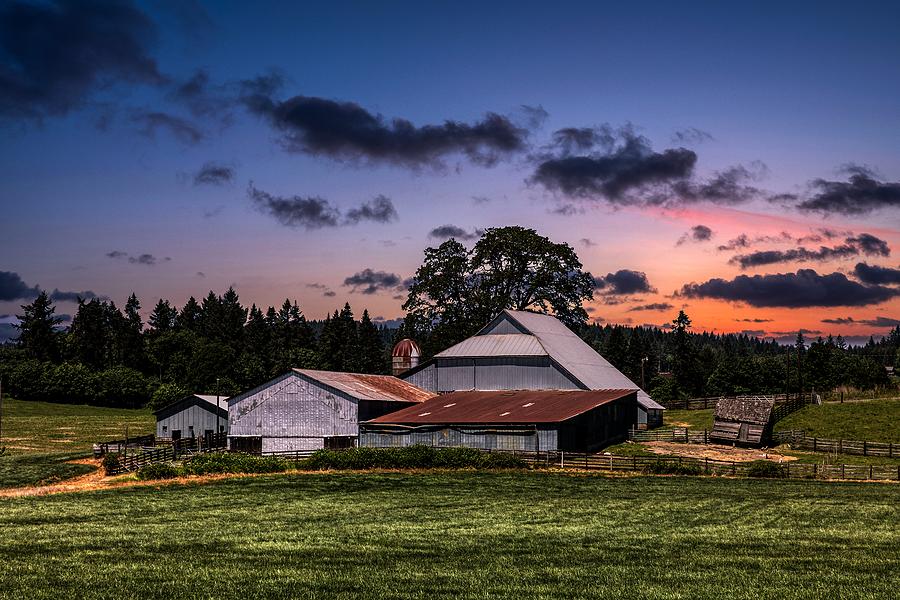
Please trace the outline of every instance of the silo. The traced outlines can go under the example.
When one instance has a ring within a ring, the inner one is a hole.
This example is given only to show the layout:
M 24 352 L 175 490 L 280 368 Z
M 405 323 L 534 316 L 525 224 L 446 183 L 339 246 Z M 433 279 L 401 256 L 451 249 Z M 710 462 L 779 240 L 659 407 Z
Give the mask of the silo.
M 418 365 L 420 356 L 420 349 L 416 342 L 410 339 L 406 338 L 399 341 L 395 346 L 392 352 L 392 374 L 396 376 Z

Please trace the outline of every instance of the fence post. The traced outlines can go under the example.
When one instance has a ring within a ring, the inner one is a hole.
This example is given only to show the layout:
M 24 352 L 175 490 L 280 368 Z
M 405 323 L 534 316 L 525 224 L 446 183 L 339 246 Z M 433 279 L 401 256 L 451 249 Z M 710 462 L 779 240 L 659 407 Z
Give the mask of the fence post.
M 845 479 L 845 466 L 843 463 L 841 466 L 841 479 Z
M 731 461 L 732 463 L 732 476 L 735 476 L 736 474 L 736 466 L 735 461 Z
M 863 455 L 866 456 L 867 456 L 867 441 L 865 440 L 863 440 Z
M 874 466 L 870 465 L 869 474 L 869 480 L 872 480 L 873 478 L 873 467 Z
M 839 439 L 839 448 L 838 452 L 842 454 L 843 454 L 843 440 L 841 439 Z
M 813 437 L 813 451 L 816 451 L 817 449 L 817 438 L 815 437 Z
M 632 456 L 633 460 L 632 470 L 635 471 L 637 470 L 636 460 L 636 456 Z
M 814 470 L 813 474 L 814 478 L 817 478 L 817 463 L 814 463 L 813 466 L 814 467 L 813 472 Z
M 786 463 L 787 478 L 791 478 L 790 467 L 790 462 Z

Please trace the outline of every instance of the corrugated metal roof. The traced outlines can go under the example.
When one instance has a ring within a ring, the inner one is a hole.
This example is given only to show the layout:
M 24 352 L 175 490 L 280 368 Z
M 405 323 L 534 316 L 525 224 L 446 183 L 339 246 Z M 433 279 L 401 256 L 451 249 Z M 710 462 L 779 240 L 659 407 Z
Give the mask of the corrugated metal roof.
M 195 394 L 194 396 L 210 404 L 214 407 L 217 406 L 217 397 L 214 395 L 207 395 Z M 223 395 L 219 396 L 218 407 L 226 411 L 228 410 L 228 397 Z
M 651 399 L 649 395 L 640 388 L 555 317 L 550 315 L 521 311 L 504 310 L 498 318 L 505 315 L 537 338 L 541 345 L 554 360 L 567 370 L 586 387 L 590 389 L 638 389 L 638 401 L 645 409 L 664 409 L 664 407 Z M 480 333 L 475 337 L 492 337 Z
M 544 356 L 548 354 L 534 335 L 520 334 L 494 334 L 490 335 L 477 335 L 469 338 L 435 355 L 439 358 L 499 356 Z
M 454 392 L 436 397 L 416 406 L 408 407 L 370 421 L 374 424 L 396 424 L 401 425 L 434 424 L 459 425 L 466 424 L 522 424 L 557 423 L 565 421 L 599 406 L 625 397 L 637 391 L 632 390 L 527 390 L 505 391 L 474 391 Z
M 436 395 L 432 393 L 407 382 L 392 376 L 349 373 L 303 369 L 293 369 L 294 372 L 339 390 L 357 399 L 380 401 L 422 402 Z

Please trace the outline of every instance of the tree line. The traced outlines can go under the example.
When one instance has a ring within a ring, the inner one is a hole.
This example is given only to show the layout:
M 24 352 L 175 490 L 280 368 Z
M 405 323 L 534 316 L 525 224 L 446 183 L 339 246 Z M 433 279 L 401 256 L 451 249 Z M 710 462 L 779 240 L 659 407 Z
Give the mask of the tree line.
M 160 298 L 144 324 L 139 299 L 132 293 L 121 311 L 114 302 L 98 299 L 80 300 L 69 327 L 64 328 L 47 293 L 41 293 L 33 302 L 22 307 L 17 345 L 0 349 L 0 375 L 9 392 L 17 398 L 132 407 L 149 404 L 155 408 L 193 393 L 220 393 L 225 397 L 253 388 L 295 367 L 381 374 L 389 371 L 390 359 L 388 350 L 391 332 L 373 323 L 366 309 L 358 320 L 348 303 L 322 321 L 308 321 L 295 301 L 285 300 L 279 309 L 242 306 L 238 294 L 231 288 L 220 296 L 211 291 L 200 303 L 192 296 L 180 309 Z

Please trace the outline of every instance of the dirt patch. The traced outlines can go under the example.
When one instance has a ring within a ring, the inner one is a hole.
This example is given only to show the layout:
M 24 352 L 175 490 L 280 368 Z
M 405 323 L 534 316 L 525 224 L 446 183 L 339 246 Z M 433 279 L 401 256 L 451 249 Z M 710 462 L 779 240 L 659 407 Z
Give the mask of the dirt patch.
M 742 462 L 748 462 L 756 460 L 770 460 L 776 462 L 784 462 L 798 460 L 793 456 L 786 456 L 770 450 L 734 447 L 722 445 L 714 445 L 688 444 L 672 442 L 655 441 L 641 443 L 645 448 L 654 454 L 679 456 L 703 459 Z

